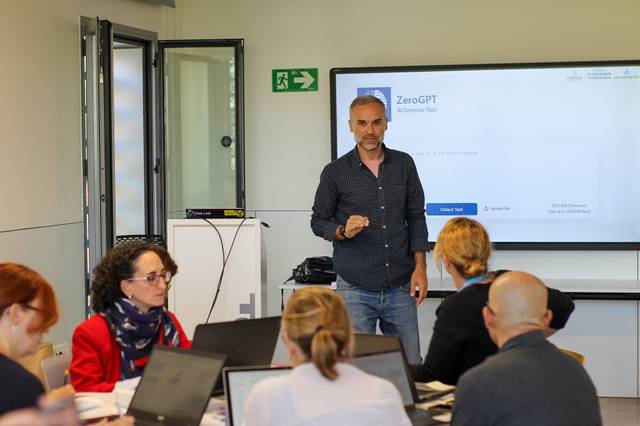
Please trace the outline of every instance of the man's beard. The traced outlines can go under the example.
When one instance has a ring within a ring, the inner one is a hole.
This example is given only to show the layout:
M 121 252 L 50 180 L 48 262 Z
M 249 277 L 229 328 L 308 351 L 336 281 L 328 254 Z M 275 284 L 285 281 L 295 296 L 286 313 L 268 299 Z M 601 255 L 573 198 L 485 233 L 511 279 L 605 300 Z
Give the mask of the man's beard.
M 357 141 L 357 144 L 367 151 L 374 151 L 379 148 L 380 145 L 382 144 L 383 140 L 382 138 L 376 138 L 375 143 L 373 140 L 369 140 L 365 141 L 364 137 L 359 141 Z

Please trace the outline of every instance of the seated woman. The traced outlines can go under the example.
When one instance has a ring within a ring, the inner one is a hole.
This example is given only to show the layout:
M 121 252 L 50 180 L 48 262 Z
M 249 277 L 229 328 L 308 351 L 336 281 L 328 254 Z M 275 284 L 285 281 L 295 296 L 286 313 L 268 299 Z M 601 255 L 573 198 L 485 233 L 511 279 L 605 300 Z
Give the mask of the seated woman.
M 255 386 L 251 391 L 246 402 L 244 425 L 299 425 L 303 424 L 398 425 L 411 425 L 404 409 L 399 392 L 390 382 L 363 372 L 348 363 L 353 349 L 353 333 L 344 302 L 334 291 L 325 288 L 311 287 L 296 291 L 289 301 L 282 319 L 282 338 L 294 368 L 290 374 L 282 377 L 266 379 Z
M 164 307 L 173 272 L 177 272 L 177 267 L 165 249 L 156 245 L 140 241 L 134 241 L 117 246 L 110 250 L 96 267 L 91 292 L 91 306 L 97 314 L 80 324 L 75 330 L 72 341 L 72 361 L 70 367 L 71 382 L 77 391 L 111 392 L 117 381 L 140 376 L 155 344 L 173 347 L 189 348 L 190 343 L 176 317 Z
M 491 252 L 491 245 L 487 232 L 479 222 L 466 218 L 460 217 L 449 220 L 439 234 L 434 251 L 435 263 L 442 264 L 453 280 L 458 292 L 446 298 L 436 311 L 436 319 L 428 351 L 423 364 L 419 366 L 413 366 L 414 380 L 419 381 L 430 381 L 435 380 L 454 385 L 466 370 L 482 362 L 487 357 L 497 352 L 498 348 L 491 339 L 484 325 L 482 314 L 482 309 L 488 300 L 488 293 L 490 285 L 497 276 L 506 271 L 489 271 L 488 262 Z M 574 303 L 568 296 L 557 290 L 548 288 L 548 307 L 552 312 L 553 316 L 549 327 L 546 331 L 547 336 L 564 327 L 574 309 Z
M 74 397 L 70 396 L 63 398 L 58 397 L 52 398 L 48 393 L 47 396 L 39 398 L 37 407 L 33 408 L 25 408 L 12 411 L 6 414 L 0 415 L 0 426 L 80 426 L 86 424 L 78 418 Z M 130 416 L 123 416 L 112 420 L 104 419 L 96 423 L 90 423 L 94 426 L 134 426 L 134 418 Z
M 36 406 L 38 398 L 45 393 L 40 381 L 16 362 L 17 358 L 35 354 L 44 333 L 58 321 L 58 310 L 54 292 L 51 286 L 41 275 L 27 267 L 13 263 L 0 263 L 0 415 L 16 409 Z

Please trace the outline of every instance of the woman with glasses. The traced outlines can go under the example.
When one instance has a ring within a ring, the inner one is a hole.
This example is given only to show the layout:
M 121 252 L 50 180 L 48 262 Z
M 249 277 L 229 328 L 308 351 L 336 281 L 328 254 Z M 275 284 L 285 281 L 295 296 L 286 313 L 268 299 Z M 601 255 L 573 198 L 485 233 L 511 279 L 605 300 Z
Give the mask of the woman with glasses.
M 52 287 L 40 274 L 25 266 L 13 263 L 0 263 L 0 425 L 5 426 L 27 425 L 32 426 L 73 426 L 82 424 L 78 419 L 72 395 L 74 390 L 69 386 L 52 390 L 46 394 L 40 381 L 16 362 L 17 358 L 32 355 L 36 352 L 44 334 L 57 322 L 59 314 L 55 295 Z M 123 417 L 113 422 L 103 421 L 95 425 L 128 426 L 133 424 L 132 417 Z
M 468 369 L 482 362 L 487 357 L 496 353 L 498 349 L 486 330 L 482 315 L 482 310 L 488 299 L 488 292 L 491 284 L 495 278 L 506 271 L 490 271 L 488 264 L 491 253 L 491 243 L 484 227 L 477 221 L 459 216 L 447 222 L 439 234 L 434 250 L 434 257 L 437 264 L 442 266 L 453 279 L 457 293 L 447 297 L 436 310 L 436 319 L 428 351 L 423 364 L 418 366 L 413 366 L 414 380 L 425 382 L 436 380 L 450 384 L 456 384 L 460 376 Z M 548 308 L 552 311 L 553 317 L 549 327 L 545 331 L 547 337 L 564 327 L 574 308 L 574 303 L 567 295 L 557 290 L 548 288 Z
M 15 409 L 36 406 L 37 400 L 44 392 L 44 388 L 38 379 L 14 361 L 18 358 L 34 354 L 42 340 L 43 334 L 58 321 L 58 311 L 55 295 L 51 286 L 41 275 L 27 267 L 13 263 L 0 263 L 0 415 Z
M 70 368 L 71 381 L 76 391 L 86 391 L 111 392 L 116 382 L 141 375 L 154 345 L 158 344 L 171 347 L 189 348 L 191 344 L 174 314 L 164 307 L 172 276 L 177 272 L 177 267 L 167 252 L 157 245 L 140 241 L 120 244 L 109 251 L 93 271 L 94 277 L 91 289 L 91 306 L 97 314 L 80 324 L 74 332 L 72 343 L 72 360 Z

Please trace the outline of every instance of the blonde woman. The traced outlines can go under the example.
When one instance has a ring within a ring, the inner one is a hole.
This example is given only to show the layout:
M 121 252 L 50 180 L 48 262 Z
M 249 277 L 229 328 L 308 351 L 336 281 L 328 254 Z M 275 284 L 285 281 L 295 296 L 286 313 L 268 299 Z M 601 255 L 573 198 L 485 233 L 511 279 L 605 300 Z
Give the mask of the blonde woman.
M 490 285 L 497 276 L 507 271 L 490 271 L 488 265 L 491 252 L 491 243 L 484 227 L 477 221 L 462 217 L 450 219 L 443 228 L 438 237 L 434 251 L 435 262 L 441 265 L 453 279 L 457 292 L 445 299 L 436 311 L 437 317 L 428 351 L 423 364 L 413 367 L 415 381 L 428 381 L 437 380 L 450 384 L 456 384 L 460 376 L 468 369 L 482 362 L 487 357 L 497 352 L 498 348 L 489 336 L 483 322 L 482 309 L 487 302 Z M 547 336 L 564 327 L 574 308 L 574 304 L 568 296 L 557 290 L 548 288 L 548 308 L 553 312 L 553 319 L 545 331 Z
M 363 372 L 349 363 L 352 353 L 353 333 L 344 302 L 335 292 L 329 289 L 316 287 L 297 290 L 288 302 L 282 321 L 283 339 L 290 360 L 294 367 L 289 376 L 267 379 L 257 384 L 250 393 L 246 402 L 245 425 L 343 425 L 410 425 L 398 391 L 390 382 Z

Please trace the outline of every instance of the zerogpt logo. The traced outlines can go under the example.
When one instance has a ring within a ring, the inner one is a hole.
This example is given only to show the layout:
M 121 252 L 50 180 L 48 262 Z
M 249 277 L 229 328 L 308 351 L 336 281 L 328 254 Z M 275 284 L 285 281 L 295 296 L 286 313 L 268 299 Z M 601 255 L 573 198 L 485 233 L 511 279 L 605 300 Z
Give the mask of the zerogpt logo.
M 388 121 L 391 121 L 392 117 L 392 108 L 390 104 L 391 98 L 391 87 L 369 87 L 365 88 L 357 88 L 357 96 L 364 96 L 369 95 L 377 97 L 379 99 L 384 103 L 386 110 Z

